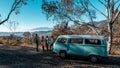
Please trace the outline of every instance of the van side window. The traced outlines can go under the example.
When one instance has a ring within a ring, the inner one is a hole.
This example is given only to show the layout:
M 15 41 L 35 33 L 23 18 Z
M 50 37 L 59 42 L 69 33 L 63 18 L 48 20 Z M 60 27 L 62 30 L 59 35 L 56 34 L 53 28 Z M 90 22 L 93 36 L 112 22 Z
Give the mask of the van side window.
M 85 39 L 85 44 L 90 44 L 101 45 L 101 41 L 98 39 Z
M 83 39 L 81 38 L 71 38 L 70 41 L 70 43 L 75 43 L 82 44 L 83 43 Z
M 57 41 L 57 42 L 62 43 L 66 43 L 67 39 L 65 38 L 59 38 Z

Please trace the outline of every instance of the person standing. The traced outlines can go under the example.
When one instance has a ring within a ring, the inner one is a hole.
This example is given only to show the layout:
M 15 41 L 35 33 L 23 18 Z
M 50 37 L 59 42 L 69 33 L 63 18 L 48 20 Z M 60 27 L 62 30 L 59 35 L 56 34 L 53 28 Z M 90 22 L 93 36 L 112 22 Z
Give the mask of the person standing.
M 48 51 L 49 39 L 47 35 L 45 41 L 46 39 L 46 47 L 47 51 Z
M 51 36 L 50 41 L 50 50 L 52 50 L 52 45 L 53 47 L 54 40 L 53 36 Z
M 42 50 L 44 51 L 45 49 L 44 50 L 45 46 L 45 40 L 43 35 L 41 39 Z
M 39 50 L 38 45 L 39 47 L 39 39 L 38 34 L 35 34 L 35 38 L 36 48 L 37 53 Z

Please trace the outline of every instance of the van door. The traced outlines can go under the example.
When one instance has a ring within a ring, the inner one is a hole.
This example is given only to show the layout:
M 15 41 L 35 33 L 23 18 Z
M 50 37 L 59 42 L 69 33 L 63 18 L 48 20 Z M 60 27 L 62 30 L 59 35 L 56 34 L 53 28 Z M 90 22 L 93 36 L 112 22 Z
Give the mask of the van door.
M 84 55 L 84 50 L 83 39 L 81 38 L 71 38 L 70 40 L 69 38 L 69 43 L 68 54 L 75 55 Z

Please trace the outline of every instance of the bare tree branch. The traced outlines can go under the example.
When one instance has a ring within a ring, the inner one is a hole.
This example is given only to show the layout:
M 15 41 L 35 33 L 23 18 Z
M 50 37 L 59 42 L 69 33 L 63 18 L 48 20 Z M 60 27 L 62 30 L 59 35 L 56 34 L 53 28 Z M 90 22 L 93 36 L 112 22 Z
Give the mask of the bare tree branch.
M 113 20 L 112 24 L 115 23 L 115 22 L 118 17 L 120 13 L 120 11 L 118 11 Z
M 92 29 L 92 30 L 96 32 L 97 35 L 99 35 L 99 32 L 98 32 L 94 23 L 93 18 L 91 14 L 91 12 L 89 8 L 85 2 L 84 4 L 82 0 L 81 2 L 82 6 L 84 7 L 87 12 L 91 22 L 90 23 L 92 24 L 87 24 L 88 27 Z
M 111 11 L 107 13 L 111 16 L 108 16 L 109 20 L 108 22 L 109 22 L 110 24 L 113 19 L 115 14 L 114 7 L 115 7 L 114 4 L 114 0 L 111 1 L 113 2 L 108 2 L 107 4 L 108 6 L 107 7 L 108 11 Z M 111 5 L 108 5 L 109 4 Z
M 115 6 L 114 0 L 112 0 L 112 4 L 110 9 L 111 13 L 110 21 L 108 21 L 112 24 L 115 22 L 118 17 L 118 16 L 120 12 L 120 10 L 118 10 L 120 5 L 120 4 L 118 5 L 116 9 L 114 9 L 114 4 Z
M 7 19 L 9 19 L 11 15 L 16 9 L 21 7 L 23 3 L 22 4 L 23 0 L 14 0 L 14 1 L 10 10 L 7 16 L 4 20 L 0 22 L 0 25 L 7 21 L 9 20 Z M 20 4 L 21 4 L 21 5 L 20 6 Z
M 119 4 L 116 9 L 117 11 L 119 9 L 120 5 L 120 4 Z
M 105 2 L 107 1 L 105 0 L 104 0 Z
M 110 21 L 110 15 L 109 11 L 110 7 L 110 1 L 108 0 L 106 0 L 106 15 L 107 23 L 111 22 Z
M 105 7 L 106 7 L 105 3 L 104 3 L 100 0 L 97 1 L 99 2 Z
M 106 17 L 106 15 L 95 7 L 92 3 L 88 0 L 89 4 L 96 10 L 104 16 Z
M 89 23 L 91 24 L 87 23 L 89 24 L 85 24 L 91 29 L 96 32 L 97 35 L 99 35 L 99 33 L 96 28 L 97 28 L 94 23 L 92 15 L 87 3 L 84 3 L 87 1 L 82 0 L 84 1 L 80 1 L 81 4 L 87 12 L 91 22 Z M 78 22 L 77 21 L 77 23 L 78 23 Z
M 15 9 L 14 6 L 16 2 L 16 0 L 15 0 L 13 4 L 9 13 L 8 14 L 7 18 L 4 20 L 0 22 L 0 25 L 7 21 L 12 13 Z
M 120 0 L 117 0 L 117 2 L 116 0 L 114 4 L 117 5 L 115 4 L 119 3 Z

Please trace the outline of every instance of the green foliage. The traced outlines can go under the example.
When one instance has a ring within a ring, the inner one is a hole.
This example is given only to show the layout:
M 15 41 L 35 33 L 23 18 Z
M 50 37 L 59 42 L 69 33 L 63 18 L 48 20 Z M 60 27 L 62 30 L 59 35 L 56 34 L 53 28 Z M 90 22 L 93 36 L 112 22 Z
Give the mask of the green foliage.
M 81 18 L 82 20 L 81 16 L 82 18 L 82 15 L 86 13 L 85 8 L 82 7 L 79 0 L 61 0 L 57 1 L 59 0 L 55 1 L 57 0 L 53 1 L 48 1 L 44 0 L 42 3 L 42 7 L 41 7 L 43 11 L 44 14 L 46 15 L 47 19 L 52 19 L 54 21 L 58 21 L 56 22 L 60 21 L 58 22 L 67 21 L 72 21 L 79 20 L 79 22 Z

